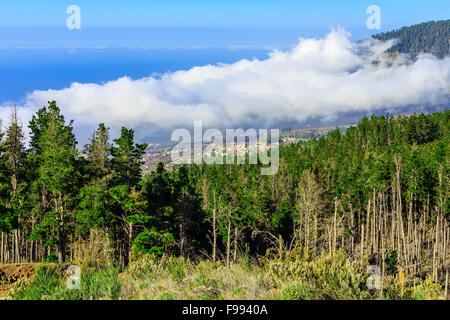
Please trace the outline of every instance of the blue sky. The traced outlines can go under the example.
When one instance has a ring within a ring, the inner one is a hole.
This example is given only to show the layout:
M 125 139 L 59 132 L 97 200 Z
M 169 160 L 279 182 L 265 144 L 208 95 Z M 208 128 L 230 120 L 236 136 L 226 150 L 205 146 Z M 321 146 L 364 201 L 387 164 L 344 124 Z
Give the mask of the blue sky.
M 64 26 L 67 18 L 66 9 L 71 4 L 78 5 L 82 11 L 83 26 L 88 27 L 122 26 L 171 27 L 228 27 L 232 26 L 243 27 L 310 27 L 334 24 L 342 24 L 355 27 L 359 25 L 365 26 L 366 16 L 365 9 L 372 4 L 378 5 L 382 11 L 383 25 L 388 26 L 398 26 L 420 22 L 432 19 L 446 19 L 450 10 L 450 1 L 446 0 L 417 1 L 405 0 L 372 0 L 368 1 L 360 0 L 334 1 L 269 0 L 115 0 L 17 0 L 13 1 L 2 1 L 0 13 L 0 26 Z
M 296 43 L 298 37 L 322 37 L 334 27 L 339 25 L 352 33 L 352 39 L 356 40 L 375 33 L 426 21 L 447 19 L 450 11 L 450 1 L 446 0 L 417 1 L 405 0 L 388 1 L 384 0 L 310 1 L 292 0 L 100 0 L 16 0 L 2 2 L 0 6 L 0 48 L 31 47 L 48 47 L 52 48 L 67 47 L 116 46 L 154 46 L 257 45 L 266 45 L 270 46 Z M 367 30 L 366 23 L 368 16 L 365 9 L 373 3 L 381 8 L 381 30 Z M 81 30 L 66 30 L 66 21 L 69 16 L 66 12 L 67 7 L 73 4 L 81 8 Z

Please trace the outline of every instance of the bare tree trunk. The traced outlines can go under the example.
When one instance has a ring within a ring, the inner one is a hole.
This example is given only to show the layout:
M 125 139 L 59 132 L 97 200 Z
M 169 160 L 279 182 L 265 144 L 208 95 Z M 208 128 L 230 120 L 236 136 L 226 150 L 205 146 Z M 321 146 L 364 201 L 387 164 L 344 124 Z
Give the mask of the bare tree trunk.
M 230 259 L 231 241 L 231 218 L 229 214 L 228 220 L 227 237 L 227 247 L 226 251 L 227 259 L 227 267 L 231 266 L 230 265 Z
M 132 247 L 133 237 L 133 224 L 131 223 L 129 223 L 128 240 L 127 238 L 128 246 L 127 244 L 128 250 L 128 260 L 129 262 L 129 258 Z
M 337 234 L 337 197 L 335 197 L 335 208 L 334 212 L 333 227 L 333 254 L 336 250 Z
M 238 239 L 238 229 L 239 228 L 235 227 L 234 238 L 234 247 L 233 260 L 235 263 L 237 259 L 237 255 Z
M 367 245 L 367 249 L 366 251 L 369 256 L 370 253 L 370 249 L 369 251 L 371 238 L 370 229 L 370 217 L 371 201 L 370 197 L 369 197 L 367 209 L 366 221 L 366 225 L 365 236 Z
M 316 256 L 317 252 L 317 245 L 318 237 L 318 222 L 317 215 L 315 215 L 314 218 L 314 253 Z
M 361 261 L 363 261 L 364 251 L 364 226 L 365 225 L 361 224 L 361 234 L 360 251 Z
M 382 254 L 381 269 L 381 273 L 380 290 L 380 298 L 383 298 L 383 290 L 385 275 L 385 251 L 386 250 L 382 249 Z
M 64 232 L 62 227 L 60 227 L 58 231 L 58 261 L 61 266 L 65 261 L 65 254 L 66 252 Z
M 5 262 L 4 257 L 4 232 L 1 232 L 1 237 L 0 254 L 0 263 L 4 263 Z
M 435 239 L 433 249 L 433 279 L 437 282 L 438 275 L 437 272 L 438 266 L 437 268 L 438 260 L 437 254 L 438 248 L 438 236 L 439 220 L 439 216 L 436 217 L 435 235 Z
M 446 273 L 445 288 L 445 300 L 449 299 L 448 298 L 448 269 Z
M 214 199 L 213 218 L 213 262 L 216 262 L 217 235 L 216 216 L 216 195 L 214 190 L 214 194 L 213 199 Z
M 19 241 L 20 241 L 19 236 L 20 238 L 19 232 L 20 232 L 17 228 L 15 231 L 14 229 L 15 237 L 15 244 L 14 242 L 15 248 L 15 261 L 16 263 L 20 263 L 21 261 L 21 253 Z
M 350 201 L 350 209 L 351 227 L 351 234 L 350 238 L 351 244 L 351 254 L 353 257 L 354 253 L 354 216 L 352 204 Z
M 186 246 L 187 240 L 185 224 L 184 213 L 182 214 L 183 216 L 182 221 L 181 221 L 179 226 L 180 236 L 180 256 L 182 257 L 186 257 Z

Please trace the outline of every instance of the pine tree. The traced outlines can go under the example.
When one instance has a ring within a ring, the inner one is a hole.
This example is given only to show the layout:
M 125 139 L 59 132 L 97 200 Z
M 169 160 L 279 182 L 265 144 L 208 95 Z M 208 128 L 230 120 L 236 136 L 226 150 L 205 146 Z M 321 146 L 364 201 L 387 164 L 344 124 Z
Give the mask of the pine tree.
M 36 144 L 31 146 L 37 151 L 38 166 L 37 173 L 37 180 L 41 194 L 41 214 L 35 230 L 42 235 L 42 232 L 46 232 L 47 244 L 57 244 L 58 260 L 61 265 L 66 260 L 66 254 L 67 238 L 71 230 L 73 217 L 74 202 L 78 187 L 79 173 L 77 170 L 77 153 L 75 136 L 73 135 L 72 121 L 66 126 L 64 116 L 60 113 L 60 109 L 56 105 L 56 101 L 49 102 L 48 111 L 45 107 L 38 113 L 42 118 L 35 118 L 35 122 L 41 124 L 37 130 L 33 126 L 32 130 L 35 134 L 31 140 Z
M 87 162 L 85 164 L 85 174 L 84 178 L 85 182 L 79 193 L 79 202 L 76 217 L 78 224 L 78 232 L 86 233 L 91 229 L 97 229 L 102 228 L 106 231 L 114 232 L 111 228 L 114 224 L 111 211 L 111 199 L 109 191 L 113 177 L 110 158 L 111 154 L 110 150 L 111 146 L 109 139 L 109 129 L 102 122 L 93 135 L 89 144 L 84 147 L 84 155 Z
M 139 183 L 141 179 L 142 171 L 141 167 L 143 164 L 142 157 L 148 144 L 138 144 L 134 142 L 134 129 L 122 128 L 120 137 L 113 140 L 116 145 L 111 148 L 113 175 L 112 188 L 108 191 L 116 203 L 113 209 L 114 221 L 116 221 L 116 227 L 120 232 L 120 238 L 122 242 L 123 251 L 122 266 L 128 265 L 129 261 L 129 256 L 134 236 L 133 222 L 128 217 L 140 211 L 144 205 L 141 199 L 139 187 Z
M 4 144 L 6 161 L 6 170 L 10 180 L 9 185 L 7 209 L 14 218 L 16 225 L 13 235 L 13 257 L 15 262 L 21 262 L 24 255 L 22 253 L 26 245 L 25 239 L 26 225 L 28 218 L 26 214 L 28 210 L 26 200 L 26 187 L 27 187 L 24 162 L 26 156 L 24 144 L 24 136 L 21 124 L 17 114 L 17 109 L 15 105 L 11 111 L 10 124 L 7 130 Z

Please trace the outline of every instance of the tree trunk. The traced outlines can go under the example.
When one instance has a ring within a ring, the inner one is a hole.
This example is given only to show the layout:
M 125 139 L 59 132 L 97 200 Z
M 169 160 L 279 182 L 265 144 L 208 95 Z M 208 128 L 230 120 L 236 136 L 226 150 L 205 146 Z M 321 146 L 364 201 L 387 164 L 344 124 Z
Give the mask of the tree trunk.
M 227 256 L 227 267 L 231 266 L 230 265 L 230 257 L 231 251 L 230 253 L 231 247 L 231 219 L 230 215 L 228 220 L 227 237 L 227 248 L 226 252 Z
M 217 239 L 217 234 L 216 217 L 216 209 L 214 206 L 213 213 L 213 262 L 216 262 L 216 257 Z M 214 202 L 215 200 L 215 194 L 214 196 Z M 215 204 L 214 205 L 215 207 Z
M 61 266 L 65 261 L 66 248 L 65 243 L 65 237 L 63 228 L 61 227 L 58 231 L 58 261 Z
M 124 230 L 123 248 L 122 255 L 123 259 L 122 268 L 125 268 L 129 263 L 129 253 L 130 249 L 129 242 L 128 230 Z
M 1 237 L 0 254 L 0 263 L 5 263 L 5 259 L 4 256 L 5 258 L 4 249 L 5 245 L 4 244 L 4 234 L 6 233 L 2 232 L 1 233 Z
M 234 234 L 234 249 L 233 260 L 235 263 L 237 259 L 237 255 L 238 239 L 238 230 L 236 226 Z
M 186 235 L 184 213 L 181 215 L 183 216 L 179 226 L 180 238 L 180 256 L 182 257 L 186 257 L 186 247 L 187 237 Z
M 333 227 L 333 254 L 336 250 L 337 236 L 337 197 L 335 197 L 335 208 L 334 212 Z

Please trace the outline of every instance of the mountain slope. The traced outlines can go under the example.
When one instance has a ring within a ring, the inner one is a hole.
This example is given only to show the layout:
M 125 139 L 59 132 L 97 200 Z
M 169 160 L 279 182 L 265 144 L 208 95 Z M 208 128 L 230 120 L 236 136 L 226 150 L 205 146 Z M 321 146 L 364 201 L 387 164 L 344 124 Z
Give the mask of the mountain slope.
M 372 37 L 384 41 L 392 39 L 398 39 L 398 43 L 391 48 L 389 52 L 407 53 L 414 57 L 422 53 L 430 53 L 440 58 L 450 55 L 450 18 L 449 20 L 437 21 L 431 21 L 407 27 L 403 27 L 397 30 L 378 34 Z

